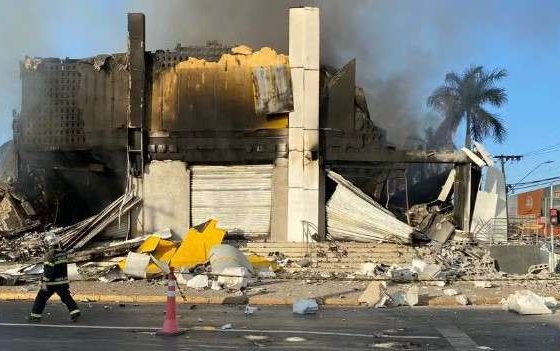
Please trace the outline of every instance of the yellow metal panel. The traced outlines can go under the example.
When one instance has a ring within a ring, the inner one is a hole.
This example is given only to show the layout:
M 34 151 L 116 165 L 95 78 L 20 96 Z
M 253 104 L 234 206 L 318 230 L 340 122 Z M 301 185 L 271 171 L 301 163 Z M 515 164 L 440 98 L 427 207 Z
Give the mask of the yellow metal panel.
M 199 264 L 202 264 L 208 261 L 210 250 L 216 245 L 221 244 L 222 241 L 225 235 L 225 230 L 217 228 L 217 222 L 214 218 L 202 225 L 203 229 L 201 233 L 195 228 L 190 228 L 187 234 L 171 260 L 170 265 L 176 268 L 192 268 Z
M 137 251 L 139 253 L 149 253 L 155 251 L 161 239 L 157 236 L 151 235 L 141 244 Z

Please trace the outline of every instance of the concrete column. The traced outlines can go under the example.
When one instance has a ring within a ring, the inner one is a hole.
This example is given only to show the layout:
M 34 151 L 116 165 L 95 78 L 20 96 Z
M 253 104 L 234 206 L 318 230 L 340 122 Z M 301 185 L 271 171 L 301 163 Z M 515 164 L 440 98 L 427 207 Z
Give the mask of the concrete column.
M 290 9 L 289 50 L 294 102 L 294 110 L 289 117 L 288 189 L 288 230 L 287 237 L 288 241 L 304 241 L 304 222 L 309 222 L 321 237 L 324 233 L 324 177 L 319 154 L 319 45 L 320 32 L 318 8 L 305 7 Z

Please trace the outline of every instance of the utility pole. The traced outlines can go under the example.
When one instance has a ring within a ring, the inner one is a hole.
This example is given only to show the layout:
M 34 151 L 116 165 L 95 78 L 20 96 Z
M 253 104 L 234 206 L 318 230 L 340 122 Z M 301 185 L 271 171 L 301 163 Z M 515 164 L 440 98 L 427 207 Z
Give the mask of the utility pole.
M 509 234 L 509 219 L 508 196 L 508 189 L 506 180 L 505 163 L 508 161 L 519 161 L 524 157 L 520 155 L 505 155 L 501 154 L 503 155 L 498 155 L 493 157 L 499 160 L 501 164 L 501 169 L 503 174 L 503 178 L 505 191 L 505 195 L 506 217 L 506 236 L 508 232 Z

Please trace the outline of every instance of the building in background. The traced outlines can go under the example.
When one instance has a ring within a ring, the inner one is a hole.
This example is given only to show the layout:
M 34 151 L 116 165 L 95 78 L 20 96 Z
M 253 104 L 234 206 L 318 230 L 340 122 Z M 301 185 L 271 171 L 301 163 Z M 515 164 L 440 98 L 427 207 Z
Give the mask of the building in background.
M 267 48 L 253 50 L 245 46 L 231 46 L 210 42 L 205 46 L 178 46 L 173 50 L 145 51 L 145 22 L 143 14 L 128 14 L 129 52 L 82 59 L 27 58 L 21 63 L 22 105 L 14 120 L 14 142 L 17 158 L 18 187 L 34 202 L 37 209 L 57 225 L 73 223 L 93 215 L 127 191 L 133 191 L 143 198 L 142 210 L 123 222 L 130 224 L 112 232 L 113 236 L 126 236 L 168 228 L 177 236 L 183 236 L 189 227 L 213 217 L 233 236 L 251 240 L 302 241 L 309 226 L 322 239 L 326 234 L 326 203 L 336 185 L 325 176 L 325 170 L 332 169 L 351 180 L 368 195 L 384 204 L 400 193 L 400 206 L 415 205 L 404 200 L 403 166 L 408 163 L 439 163 L 464 165 L 457 203 L 469 200 L 470 160 L 461 152 L 436 153 L 424 150 L 400 151 L 388 145 L 385 132 L 371 120 L 364 93 L 356 84 L 356 63 L 354 59 L 339 70 L 323 68 L 319 60 L 319 11 L 316 7 L 290 9 L 289 56 Z M 469 228 L 471 206 L 457 206 L 459 228 Z M 439 190 L 446 177 L 442 177 L 433 188 Z

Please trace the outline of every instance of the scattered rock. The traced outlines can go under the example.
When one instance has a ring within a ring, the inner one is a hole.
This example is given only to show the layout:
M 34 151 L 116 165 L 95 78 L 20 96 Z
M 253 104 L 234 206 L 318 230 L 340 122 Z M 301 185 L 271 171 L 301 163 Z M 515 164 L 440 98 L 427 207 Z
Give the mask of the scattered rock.
M 311 266 L 312 262 L 309 258 L 304 258 L 300 260 L 295 264 L 298 266 L 302 268 L 308 267 Z
M 448 288 L 450 289 L 446 289 L 443 291 L 444 295 L 449 296 L 455 296 L 459 294 L 459 293 L 456 289 Z
M 515 291 L 515 293 L 508 296 L 507 300 L 502 301 L 504 309 L 514 311 L 522 315 L 530 315 L 551 314 L 552 312 L 547 305 L 547 299 L 534 293 L 529 290 L 523 290 L 519 291 Z M 551 298 L 547 298 L 550 306 L 553 302 Z
M 384 286 L 384 282 L 376 281 L 372 281 L 368 286 L 359 298 L 357 302 L 365 304 L 370 307 L 376 307 L 381 301 L 384 294 L 385 287 Z
M 204 275 L 198 275 L 188 280 L 186 284 L 188 288 L 199 289 L 204 289 L 208 287 L 209 285 L 209 281 L 208 276 Z
M 493 286 L 491 282 L 487 281 L 474 281 L 474 286 L 477 288 L 492 288 Z
M 252 315 L 260 308 L 256 307 L 247 305 L 245 308 L 245 315 Z
M 284 341 L 289 342 L 304 342 L 308 340 L 302 337 L 288 337 L 284 339 Z
M 455 299 L 458 304 L 465 306 L 470 304 L 470 303 L 469 299 L 464 295 L 457 295 Z
M 315 299 L 301 299 L 296 301 L 295 301 L 293 305 L 293 313 L 300 314 L 314 314 L 318 312 L 318 305 Z

